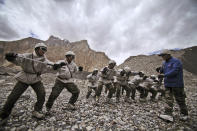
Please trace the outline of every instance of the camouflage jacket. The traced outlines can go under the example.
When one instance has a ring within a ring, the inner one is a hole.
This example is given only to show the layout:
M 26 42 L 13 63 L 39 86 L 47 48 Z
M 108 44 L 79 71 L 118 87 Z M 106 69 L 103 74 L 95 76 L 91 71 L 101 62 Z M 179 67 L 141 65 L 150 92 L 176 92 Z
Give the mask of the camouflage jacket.
M 27 84 L 33 84 L 38 82 L 42 80 L 41 78 L 41 74 L 49 72 L 53 70 L 52 66 L 46 64 L 54 64 L 48 60 L 45 56 L 39 57 L 41 56 L 36 56 L 38 55 L 34 52 L 32 53 L 18 54 L 16 58 L 13 62 L 13 63 L 22 68 L 22 71 L 15 75 L 16 80 L 20 81 Z M 38 61 L 45 62 L 43 63 L 35 62 Z M 30 59 L 32 59 L 37 61 L 33 61 Z
M 74 81 L 75 75 L 77 74 L 75 74 L 78 70 L 78 68 L 76 64 L 72 61 L 71 63 L 67 63 L 67 61 L 65 60 L 61 60 L 56 63 L 59 63 L 64 62 L 67 64 L 63 66 L 57 70 L 57 80 L 58 80 L 64 83 L 73 83 Z

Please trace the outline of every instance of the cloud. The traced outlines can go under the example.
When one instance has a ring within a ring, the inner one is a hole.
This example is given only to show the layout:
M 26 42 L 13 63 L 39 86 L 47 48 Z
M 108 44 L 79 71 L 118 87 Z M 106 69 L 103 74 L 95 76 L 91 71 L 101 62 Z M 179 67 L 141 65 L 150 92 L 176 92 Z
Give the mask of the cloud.
M 17 38 L 18 36 L 17 32 L 16 31 L 12 29 L 11 25 L 10 25 L 8 20 L 5 16 L 1 16 L 0 14 L 0 39 L 6 40 L 6 39 L 10 40 L 9 39 Z
M 41 39 L 46 40 L 51 35 L 57 36 L 71 41 L 75 41 L 83 39 L 87 39 L 91 48 L 100 51 L 104 51 L 112 59 L 116 60 L 119 65 L 123 61 L 128 57 L 132 55 L 145 54 L 166 48 L 183 48 L 196 45 L 197 41 L 197 1 L 195 0 L 142 0 L 126 0 L 120 1 L 116 0 L 112 1 L 108 0 L 101 0 L 97 1 L 89 0 L 41 0 L 37 1 L 31 0 L 19 0 L 21 1 L 5 0 L 0 6 L 0 28 L 1 30 L 0 35 L 1 39 L 9 40 L 19 38 L 27 37 L 32 34 L 28 32 L 32 32 Z

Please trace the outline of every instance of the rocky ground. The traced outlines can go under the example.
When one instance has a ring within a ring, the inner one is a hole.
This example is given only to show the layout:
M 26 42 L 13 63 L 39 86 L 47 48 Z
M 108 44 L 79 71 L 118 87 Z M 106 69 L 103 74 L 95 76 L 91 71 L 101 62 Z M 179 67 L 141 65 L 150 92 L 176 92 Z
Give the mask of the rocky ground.
M 179 121 L 179 109 L 176 103 L 174 110 L 175 123 L 169 123 L 162 120 L 157 117 L 158 113 L 164 112 L 163 104 L 164 106 L 164 100 L 159 100 L 156 102 L 152 102 L 148 101 L 145 103 L 141 103 L 138 101 L 139 95 L 138 93 L 137 102 L 129 104 L 124 102 L 121 98 L 121 102 L 116 104 L 115 102 L 115 98 L 113 98 L 114 103 L 110 104 L 105 103 L 106 94 L 103 94 L 99 105 L 97 107 L 92 103 L 94 102 L 92 96 L 87 102 L 85 98 L 87 89 L 85 80 L 77 80 L 77 82 L 81 92 L 78 100 L 76 104 L 78 109 L 74 111 L 65 110 L 61 109 L 67 105 L 70 95 L 65 88 L 56 101 L 52 109 L 53 114 L 50 116 L 46 116 L 45 120 L 39 120 L 32 118 L 31 113 L 33 109 L 34 104 L 36 101 L 36 96 L 32 88 L 28 88 L 26 92 L 22 95 L 16 104 L 13 110 L 9 120 L 6 126 L 0 128 L 0 130 L 23 131 L 33 131 L 31 130 L 40 131 L 46 131 L 79 130 L 94 130 L 98 131 L 107 130 L 134 130 L 138 131 L 139 130 L 143 131 L 148 130 L 152 131 L 167 130 L 173 130 L 188 131 L 197 130 L 197 90 L 196 86 L 197 81 L 197 77 L 192 77 L 186 76 L 187 81 L 186 84 L 187 103 L 189 111 L 189 115 L 190 119 L 185 122 Z M 14 77 L 7 74 L 2 74 L 0 77 L 0 109 L 3 105 L 16 82 L 13 78 Z M 46 89 L 46 100 L 47 100 L 53 86 L 55 77 L 54 74 L 47 74 L 43 76 L 43 81 L 45 85 Z M 45 105 L 43 109 L 45 112 Z

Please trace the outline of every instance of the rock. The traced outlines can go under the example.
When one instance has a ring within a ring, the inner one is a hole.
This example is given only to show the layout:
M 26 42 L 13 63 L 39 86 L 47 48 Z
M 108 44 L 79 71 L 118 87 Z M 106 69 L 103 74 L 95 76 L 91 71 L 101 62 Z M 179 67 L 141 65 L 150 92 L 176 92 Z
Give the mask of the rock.
M 93 129 L 93 127 L 92 126 L 88 126 L 86 127 L 87 131 L 89 131 Z
M 56 118 L 55 117 L 52 117 L 48 120 L 52 122 L 56 121 Z

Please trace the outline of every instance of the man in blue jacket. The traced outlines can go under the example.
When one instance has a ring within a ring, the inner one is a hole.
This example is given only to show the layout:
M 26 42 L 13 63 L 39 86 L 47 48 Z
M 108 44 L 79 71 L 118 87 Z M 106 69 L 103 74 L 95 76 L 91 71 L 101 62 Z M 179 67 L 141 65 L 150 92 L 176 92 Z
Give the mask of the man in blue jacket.
M 164 61 L 162 67 L 160 67 L 156 68 L 156 71 L 160 73 L 159 77 L 164 77 L 165 95 L 166 103 L 165 110 L 165 114 L 161 115 L 159 115 L 159 117 L 169 121 L 173 121 L 172 113 L 173 109 L 174 97 L 180 108 L 180 113 L 181 111 L 180 118 L 182 120 L 187 120 L 188 118 L 188 112 L 187 107 L 185 103 L 185 99 L 186 97 L 184 89 L 183 73 L 183 69 L 181 61 L 171 56 L 170 52 L 168 50 L 164 50 L 159 56 L 161 56 Z

